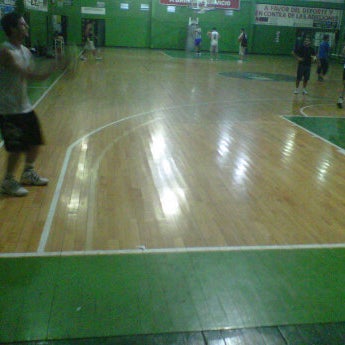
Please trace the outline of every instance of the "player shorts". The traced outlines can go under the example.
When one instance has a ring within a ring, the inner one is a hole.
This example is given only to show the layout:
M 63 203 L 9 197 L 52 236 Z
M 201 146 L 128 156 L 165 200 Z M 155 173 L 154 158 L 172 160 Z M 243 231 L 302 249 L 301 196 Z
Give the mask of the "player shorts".
M 84 47 L 85 50 L 89 50 L 90 51 L 95 50 L 95 46 L 93 41 L 90 41 L 86 42 L 86 43 Z
M 23 114 L 0 115 L 0 130 L 3 138 L 6 151 L 11 152 L 24 152 L 28 150 L 31 146 L 40 145 L 44 145 L 44 140 L 39 121 L 34 111 Z
M 320 74 L 322 72 L 324 76 L 327 72 L 329 67 L 329 63 L 327 59 L 320 59 L 318 68 L 317 69 L 317 73 Z
M 199 46 L 201 43 L 202 39 L 200 38 L 196 38 L 194 42 L 195 46 Z
M 218 43 L 211 42 L 210 51 L 214 53 L 218 53 Z
M 310 76 L 311 66 L 303 64 L 299 64 L 298 66 L 297 73 L 297 80 L 300 81 L 303 79 L 304 81 L 308 81 L 310 78 Z
M 241 44 L 239 47 L 239 55 L 243 56 L 244 55 L 246 54 L 246 47 L 243 47 Z

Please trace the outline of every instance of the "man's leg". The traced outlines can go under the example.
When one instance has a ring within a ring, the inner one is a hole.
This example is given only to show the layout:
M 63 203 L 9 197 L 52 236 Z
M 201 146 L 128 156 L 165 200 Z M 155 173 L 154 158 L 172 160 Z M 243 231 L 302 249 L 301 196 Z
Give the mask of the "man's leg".
M 48 184 L 49 180 L 47 178 L 41 177 L 40 177 L 34 169 L 34 165 L 39 152 L 39 146 L 35 145 L 29 147 L 29 149 L 26 153 L 24 170 L 21 179 L 21 183 L 27 185 L 43 186 Z
M 28 194 L 28 191 L 23 187 L 15 180 L 14 176 L 20 157 L 21 153 L 19 152 L 9 152 L 8 155 L 5 176 L 1 185 L 2 192 L 12 196 L 24 196 Z

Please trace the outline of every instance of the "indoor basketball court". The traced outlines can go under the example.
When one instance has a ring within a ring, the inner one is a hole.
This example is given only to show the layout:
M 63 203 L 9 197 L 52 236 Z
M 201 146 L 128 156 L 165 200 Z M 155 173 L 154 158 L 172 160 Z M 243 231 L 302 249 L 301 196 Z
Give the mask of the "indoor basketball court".
M 309 339 L 327 339 L 331 345 L 342 339 L 344 268 L 344 199 L 345 191 L 344 110 L 335 106 L 341 87 L 342 65 L 333 60 L 327 80 L 318 83 L 314 65 L 307 95 L 293 95 L 296 60 L 288 56 L 249 56 L 242 64 L 238 63 L 236 54 L 222 54 L 218 62 L 159 50 L 106 48 L 102 51 L 103 60 L 78 62 L 75 69 L 56 75 L 49 82 L 30 84 L 30 92 L 47 139 L 36 166 L 39 172 L 50 179 L 48 187 L 29 187 L 29 196 L 18 198 L 1 195 L 0 199 L 2 315 L 0 342 L 44 341 L 51 344 L 295 344 L 298 332 Z M 3 167 L 6 154 L 3 146 L 0 151 L 0 160 Z

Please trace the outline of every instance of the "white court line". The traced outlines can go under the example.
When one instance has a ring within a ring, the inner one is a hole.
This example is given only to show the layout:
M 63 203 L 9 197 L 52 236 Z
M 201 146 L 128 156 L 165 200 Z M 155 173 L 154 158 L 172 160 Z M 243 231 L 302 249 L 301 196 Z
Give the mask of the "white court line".
M 66 73 L 67 70 L 64 70 L 57 78 L 48 88 L 35 103 L 34 102 L 33 108 L 36 108 L 37 106 L 44 98 L 56 84 Z
M 283 119 L 289 122 L 293 125 L 303 130 L 308 133 L 313 137 L 317 138 L 326 143 L 332 146 L 337 149 L 337 150 L 340 154 L 345 155 L 345 149 L 344 149 L 330 141 L 326 139 L 298 124 L 297 124 L 286 117 L 297 116 L 295 115 L 285 115 L 281 116 Z M 342 117 L 335 117 L 317 116 L 303 116 L 305 117 L 312 118 L 316 118 L 321 119 L 319 118 L 336 119 L 345 119 Z
M 220 102 L 208 102 L 198 103 L 186 105 L 181 105 L 153 110 L 148 111 L 129 116 L 102 126 L 90 132 L 77 140 L 68 147 L 57 184 L 44 226 L 43 230 L 37 251 L 37 253 L 41 254 L 45 252 L 45 248 L 48 240 L 53 220 L 61 193 L 62 187 L 71 155 L 73 149 L 81 142 L 85 139 L 101 131 L 106 128 L 119 125 L 123 122 L 158 112 L 163 111 L 177 109 L 185 107 L 197 107 L 214 103 L 219 104 L 224 104 L 238 102 L 244 102 L 238 99 L 236 100 Z M 250 102 L 257 102 L 276 101 L 276 98 L 272 99 L 251 99 Z
M 123 255 L 134 254 L 138 255 L 147 254 L 159 254 L 190 253 L 201 252 L 205 253 L 216 252 L 259 251 L 290 250 L 312 250 L 345 248 L 345 243 L 332 243 L 330 244 L 317 244 L 275 245 L 241 246 L 209 247 L 194 247 L 178 248 L 140 249 L 112 250 L 100 250 L 78 251 L 52 252 L 40 252 L 18 253 L 1 253 L 0 258 L 11 258 L 34 257 L 49 257 L 84 256 L 107 255 Z
M 86 250 L 93 245 L 92 244 L 94 230 L 95 209 L 96 201 L 96 180 L 98 179 L 99 167 L 105 156 L 108 151 L 116 144 L 125 137 L 143 127 L 160 120 L 162 118 L 157 118 L 139 125 L 123 133 L 105 147 L 102 152 L 98 157 L 92 168 L 91 166 L 90 187 L 88 192 L 87 213 L 86 236 Z
M 61 193 L 62 187 L 71 155 L 73 149 L 81 142 L 87 138 L 101 131 L 106 128 L 113 126 L 116 126 L 128 120 L 147 115 L 152 113 L 156 111 L 149 111 L 130 116 L 110 123 L 100 127 L 90 132 L 73 143 L 68 147 L 57 184 L 47 217 L 46 221 L 44 225 L 43 230 L 37 252 L 41 253 L 44 252 L 45 248 L 49 235 L 53 219 L 54 218 L 57 205 Z
M 72 151 L 77 145 L 85 139 L 101 131 L 106 128 L 113 126 L 117 126 L 123 122 L 158 112 L 166 110 L 170 110 L 177 109 L 185 107 L 197 107 L 214 103 L 219 104 L 224 104 L 238 102 L 243 102 L 243 100 L 237 100 L 232 101 L 216 102 L 208 102 L 198 103 L 186 105 L 180 105 L 171 107 L 161 108 L 140 113 L 123 118 L 100 127 L 90 132 L 84 136 L 78 139 L 68 147 L 66 152 L 65 157 L 61 170 L 50 207 L 48 213 L 43 229 L 41 237 L 37 251 L 39 253 L 43 253 L 48 240 L 53 220 L 56 210 L 58 201 L 60 197 L 63 184 Z M 251 102 L 264 101 L 271 101 L 277 99 L 252 99 Z

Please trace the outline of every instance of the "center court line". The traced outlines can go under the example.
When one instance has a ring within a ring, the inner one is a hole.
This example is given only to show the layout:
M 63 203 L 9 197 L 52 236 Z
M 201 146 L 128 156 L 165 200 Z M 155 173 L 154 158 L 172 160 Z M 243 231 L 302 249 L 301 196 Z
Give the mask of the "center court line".
M 113 122 L 109 123 L 94 130 L 90 132 L 84 136 L 78 139 L 68 147 L 66 152 L 65 157 L 58 180 L 53 197 L 43 229 L 37 252 L 41 254 L 45 252 L 45 248 L 49 237 L 53 220 L 61 193 L 62 187 L 65 177 L 67 169 L 71 156 L 73 149 L 84 140 L 89 137 L 102 131 L 102 130 L 112 126 L 117 126 L 127 121 L 137 118 L 164 111 L 190 107 L 198 107 L 210 104 L 214 104 L 243 103 L 243 100 L 236 99 L 236 100 L 220 102 L 206 102 L 183 105 L 179 105 L 170 107 L 166 107 L 147 111 L 129 116 Z M 279 101 L 275 98 L 265 99 L 260 98 L 258 99 L 252 99 L 248 102 L 266 102 Z

